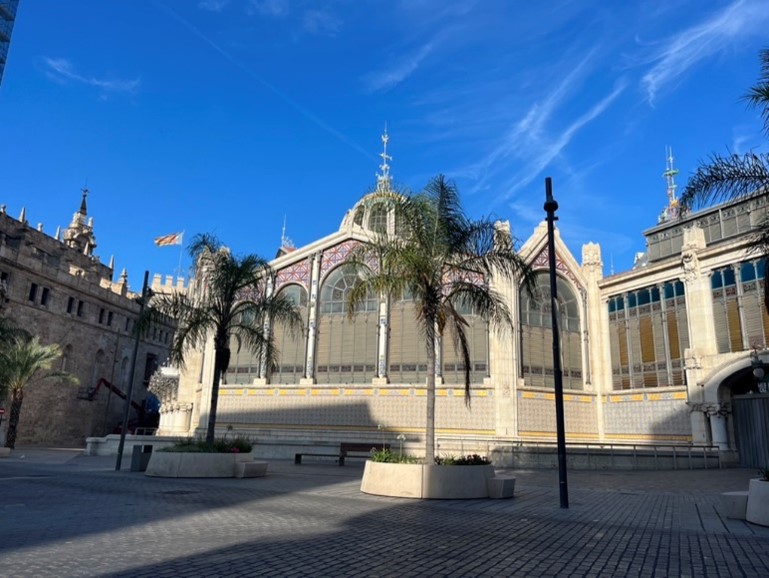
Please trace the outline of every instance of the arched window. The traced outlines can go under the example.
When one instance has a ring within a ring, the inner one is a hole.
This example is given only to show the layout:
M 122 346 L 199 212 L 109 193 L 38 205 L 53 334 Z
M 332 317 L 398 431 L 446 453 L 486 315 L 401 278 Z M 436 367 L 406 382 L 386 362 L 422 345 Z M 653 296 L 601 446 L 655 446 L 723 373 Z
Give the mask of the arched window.
M 278 294 L 292 301 L 302 318 L 302 332 L 292 331 L 281 323 L 273 323 L 273 338 L 277 353 L 277 363 L 271 374 L 271 382 L 285 384 L 297 383 L 304 375 L 306 344 L 306 335 L 308 316 L 308 297 L 306 289 L 300 285 L 290 284 L 281 289 Z
M 385 203 L 380 203 L 373 205 L 370 210 L 369 217 L 369 224 L 368 228 L 372 231 L 379 233 L 387 233 L 388 228 L 387 224 L 388 218 L 388 209 Z
M 488 374 L 488 323 L 473 311 L 469 304 L 457 303 L 455 308 L 462 316 L 466 322 L 465 331 L 469 347 L 471 364 L 470 370 L 471 374 L 471 383 L 481 383 Z M 465 384 L 465 368 L 463 359 L 459 351 L 455 346 L 455 338 L 452 330 L 447 327 L 442 340 L 442 375 L 444 383 L 451 384 Z
M 370 380 L 375 376 L 377 355 L 378 300 L 373 296 L 363 301 L 352 318 L 347 316 L 347 298 L 358 277 L 355 268 L 343 265 L 329 272 L 321 287 L 317 328 L 316 367 L 315 375 L 317 383 L 362 383 Z
M 552 318 L 550 300 L 550 288 L 549 273 L 540 273 L 536 275 L 534 294 L 530 295 L 525 289 L 521 291 L 520 325 L 522 374 L 527 386 L 554 386 Z M 561 364 L 564 388 L 579 390 L 583 389 L 582 346 L 579 302 L 569 283 L 559 276 L 556 281 L 557 287 L 558 317 L 560 340 Z
M 363 224 L 365 209 L 363 206 L 359 206 L 361 207 L 358 207 L 355 213 L 353 221 L 355 225 L 362 226 Z
M 389 312 L 388 367 L 388 377 L 391 383 L 410 383 L 424 385 L 427 375 L 427 354 L 425 346 L 425 338 L 417 322 L 414 302 L 409 294 L 400 299 L 392 301 Z

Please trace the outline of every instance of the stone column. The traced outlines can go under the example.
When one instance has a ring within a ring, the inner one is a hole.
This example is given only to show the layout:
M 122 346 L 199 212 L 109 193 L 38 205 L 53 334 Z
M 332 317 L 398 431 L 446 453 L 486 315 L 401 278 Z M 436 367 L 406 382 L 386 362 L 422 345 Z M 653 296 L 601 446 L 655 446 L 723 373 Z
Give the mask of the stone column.
M 377 374 L 372 383 L 381 385 L 388 383 L 387 371 L 388 361 L 387 354 L 388 350 L 389 306 L 389 300 L 386 295 L 381 295 L 379 301 L 378 337 L 377 346 Z
M 261 354 L 259 362 L 259 379 L 255 383 L 262 384 L 266 384 L 267 378 L 267 359 L 265 353 Z M 267 284 L 265 294 L 268 299 L 273 296 L 274 288 L 274 279 L 271 275 L 267 280 Z M 266 338 L 269 339 L 271 334 L 271 319 L 265 319 L 263 325 L 263 333 Z
M 729 449 L 728 432 L 727 431 L 726 416 L 720 412 L 710 413 L 710 423 L 712 444 L 717 447 L 722 451 L 728 451 Z
M 701 273 L 698 253 L 706 247 L 704 232 L 700 227 L 695 225 L 684 230 L 683 243 L 681 255 L 681 261 L 686 294 L 686 304 L 690 347 L 700 356 L 712 355 L 717 353 L 710 275 Z
M 586 389 L 595 391 L 596 409 L 596 420 L 599 439 L 603 439 L 605 430 L 603 401 L 605 394 L 612 392 L 612 379 L 610 354 L 611 350 L 609 334 L 608 301 L 601 298 L 599 283 L 603 277 L 603 266 L 600 245 L 593 243 L 589 243 L 582 246 L 582 271 L 586 281 L 586 296 L 582 324 L 587 333 L 586 345 L 587 349 L 585 356 L 588 361 L 587 365 L 590 369 L 590 381 L 585 384 Z
M 313 255 L 312 259 L 310 291 L 310 301 L 308 318 L 307 347 L 305 377 L 300 380 L 300 384 L 310 384 L 315 383 L 314 374 L 314 363 L 316 340 L 317 307 L 319 294 L 319 285 L 320 265 L 322 257 L 322 252 L 318 252 Z

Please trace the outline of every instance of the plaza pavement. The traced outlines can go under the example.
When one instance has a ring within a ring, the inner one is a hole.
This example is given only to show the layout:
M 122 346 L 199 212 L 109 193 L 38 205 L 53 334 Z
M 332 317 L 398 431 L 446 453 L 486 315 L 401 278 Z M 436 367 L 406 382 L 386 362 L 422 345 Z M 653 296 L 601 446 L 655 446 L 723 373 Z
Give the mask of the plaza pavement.
M 271 576 L 769 576 L 769 528 L 723 518 L 718 495 L 724 491 L 745 489 L 755 472 L 742 469 L 614 472 L 569 471 L 570 509 L 560 509 L 557 470 L 517 471 L 516 497 L 511 500 L 426 501 L 369 496 L 358 492 L 363 463 L 354 461 L 343 467 L 317 461 L 297 466 L 286 461 L 270 461 L 268 477 L 252 479 L 158 479 L 127 471 L 131 459 L 123 460 L 124 471 L 114 472 L 115 458 L 85 457 L 79 449 L 18 448 L 9 458 L 0 459 L 0 576 L 113 576 L 118 577 Z

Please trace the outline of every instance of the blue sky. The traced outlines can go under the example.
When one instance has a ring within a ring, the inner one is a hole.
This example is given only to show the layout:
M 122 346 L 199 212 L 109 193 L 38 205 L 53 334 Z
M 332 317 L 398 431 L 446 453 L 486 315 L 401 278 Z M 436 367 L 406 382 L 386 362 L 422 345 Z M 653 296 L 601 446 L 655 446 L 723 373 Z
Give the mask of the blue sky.
M 710 152 L 766 150 L 758 115 L 739 99 L 759 76 L 758 50 L 769 45 L 769 7 L 766 0 L 568 1 L 446 0 L 141 0 L 102 2 L 79 0 L 21 0 L 0 93 L 0 201 L 15 218 L 23 206 L 33 227 L 42 222 L 48 234 L 68 224 L 79 203 L 81 187 L 87 186 L 101 261 L 116 258 L 116 274 L 127 267 L 132 288 L 139 290 L 143 272 L 173 274 L 179 266 L 179 248 L 155 248 L 153 237 L 184 230 L 186 243 L 197 232 L 214 232 L 237 253 L 253 252 L 271 259 L 278 248 L 285 216 L 288 235 L 298 247 L 337 230 L 346 211 L 375 184 L 383 126 L 387 123 L 393 180 L 415 190 L 440 172 L 457 181 L 468 214 L 509 219 L 515 235 L 524 241 L 543 217 L 544 176 L 553 177 L 561 234 L 579 261 L 584 242 L 601 243 L 606 273 L 631 268 L 634 254 L 645 249 L 641 231 L 654 225 L 665 203 L 665 146 L 672 146 L 680 187 Z

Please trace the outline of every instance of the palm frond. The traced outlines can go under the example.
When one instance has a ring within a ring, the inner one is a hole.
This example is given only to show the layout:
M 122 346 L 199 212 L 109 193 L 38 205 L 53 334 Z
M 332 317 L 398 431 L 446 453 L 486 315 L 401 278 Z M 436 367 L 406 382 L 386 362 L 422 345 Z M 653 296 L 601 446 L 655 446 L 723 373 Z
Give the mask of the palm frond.
M 708 162 L 700 166 L 688 182 L 682 194 L 680 202 L 683 210 L 687 211 L 696 208 L 707 206 L 714 202 L 744 198 L 766 192 L 769 188 L 769 154 L 763 153 L 748 153 L 744 155 L 731 154 L 726 156 L 715 154 L 711 156 Z
M 762 49 L 759 54 L 761 64 L 759 79 L 755 85 L 749 89 L 744 98 L 750 106 L 758 108 L 764 124 L 764 131 L 769 137 L 769 49 Z

